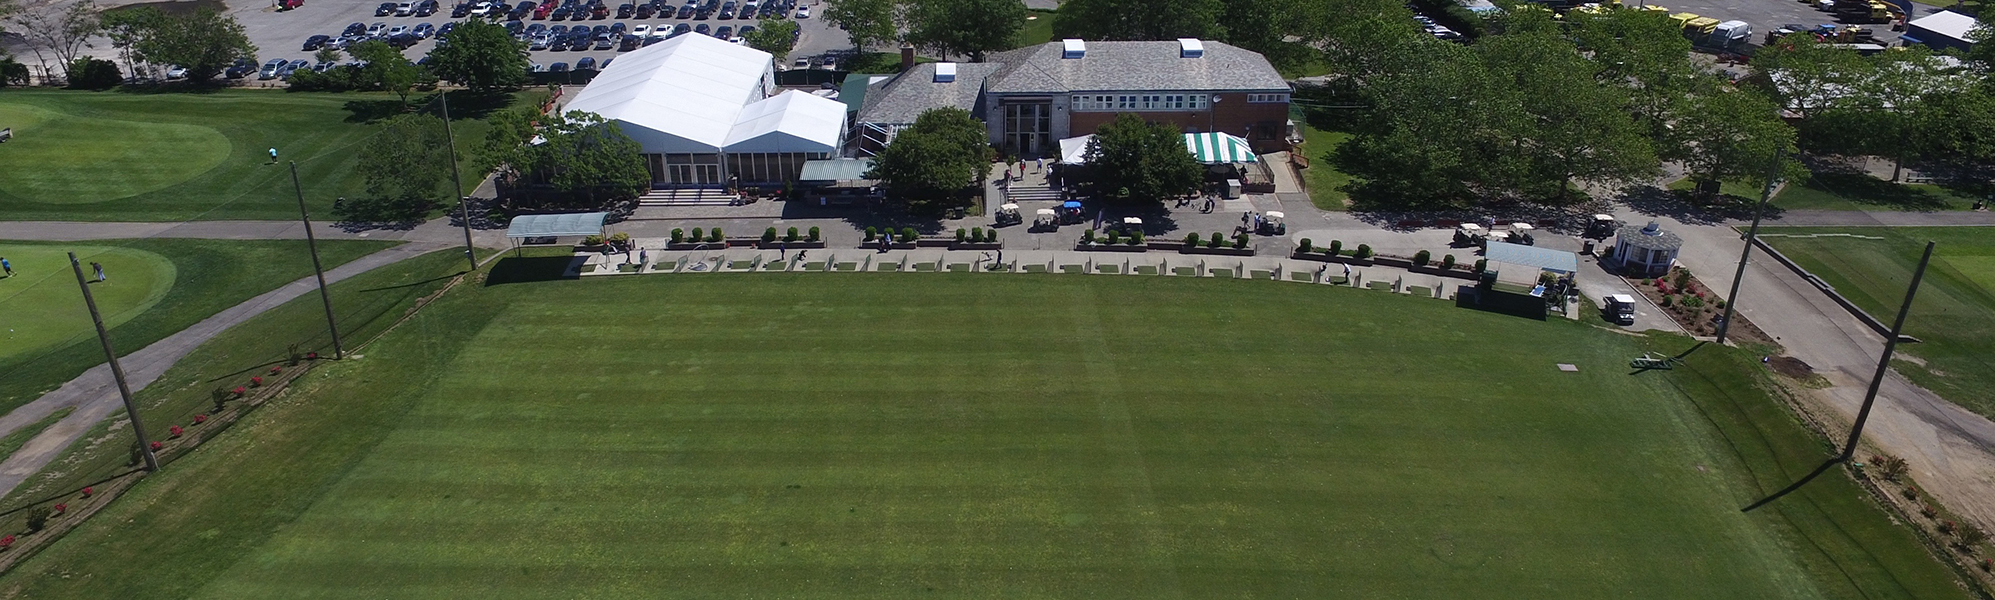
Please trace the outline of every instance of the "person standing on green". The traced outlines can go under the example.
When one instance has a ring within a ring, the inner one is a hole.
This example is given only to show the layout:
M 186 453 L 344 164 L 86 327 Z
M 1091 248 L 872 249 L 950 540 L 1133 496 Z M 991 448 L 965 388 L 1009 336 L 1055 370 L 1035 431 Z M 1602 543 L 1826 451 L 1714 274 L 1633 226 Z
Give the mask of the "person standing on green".
M 12 277 L 13 273 L 10 262 L 3 257 L 0 257 L 0 270 L 4 270 L 5 277 Z

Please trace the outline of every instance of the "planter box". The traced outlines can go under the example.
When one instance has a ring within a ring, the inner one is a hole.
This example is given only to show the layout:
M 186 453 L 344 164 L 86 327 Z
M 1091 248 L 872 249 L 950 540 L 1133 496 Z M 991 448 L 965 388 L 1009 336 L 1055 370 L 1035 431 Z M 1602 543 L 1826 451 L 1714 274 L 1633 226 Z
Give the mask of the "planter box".
M 1075 246 L 1075 251 L 1100 252 L 1113 252 L 1136 253 L 1146 252 L 1149 249 L 1144 245 L 1131 246 L 1126 244 L 1092 244 L 1080 243 Z
M 949 249 L 956 250 L 1001 250 L 1003 246 L 1002 242 L 966 243 L 952 244 Z
M 681 243 L 669 243 L 665 246 L 667 250 L 688 250 L 711 249 L 722 249 L 728 246 L 728 242 L 683 242 Z
M 1412 260 L 1405 258 L 1380 255 L 1373 258 L 1373 262 L 1377 265 L 1410 269 L 1413 267 Z
M 1150 241 L 1146 242 L 1147 246 L 1152 250 L 1165 251 L 1181 251 L 1184 246 L 1183 241 L 1170 241 L 1159 240 L 1155 241 Z
M 952 246 L 957 242 L 952 238 L 916 238 L 915 247 L 930 248 L 947 248 Z
M 1475 280 L 1479 278 L 1469 271 L 1463 269 L 1461 264 L 1457 263 L 1456 268 L 1442 270 L 1437 263 L 1430 263 L 1429 266 L 1410 269 L 1411 272 L 1441 276 L 1467 280 Z
M 1251 256 L 1255 254 L 1254 249 L 1251 245 L 1247 248 L 1237 249 L 1229 245 L 1221 248 L 1211 248 L 1202 246 L 1196 247 L 1184 247 L 1180 249 L 1180 253 L 1185 254 L 1214 255 L 1233 256 Z
M 1332 256 L 1327 254 L 1314 252 L 1304 253 L 1299 252 L 1292 255 L 1293 259 L 1345 264 L 1360 266 L 1370 266 L 1375 263 L 1370 259 L 1360 259 L 1347 255 Z
M 911 242 L 909 243 L 891 242 L 888 246 L 892 249 L 914 249 L 918 247 L 916 243 Z M 859 247 L 866 249 L 879 249 L 881 241 L 877 241 L 862 242 Z
M 825 242 L 821 240 L 817 241 L 808 241 L 800 240 L 788 242 L 784 242 L 780 240 L 765 243 L 757 241 L 757 247 L 763 249 L 780 249 L 784 248 L 793 249 L 821 249 L 827 247 Z

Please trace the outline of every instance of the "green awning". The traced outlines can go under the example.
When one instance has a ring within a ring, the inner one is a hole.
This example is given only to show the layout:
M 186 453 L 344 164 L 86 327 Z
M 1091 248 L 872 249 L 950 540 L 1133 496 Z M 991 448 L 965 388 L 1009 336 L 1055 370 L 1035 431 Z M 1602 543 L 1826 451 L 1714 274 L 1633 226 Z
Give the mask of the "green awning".
M 1202 164 L 1256 162 L 1257 158 L 1247 140 L 1221 132 L 1210 132 L 1206 133 L 1184 133 L 1187 148 Z
M 869 158 L 862 159 L 838 159 L 806 161 L 801 170 L 798 181 L 830 182 L 865 179 L 864 175 L 873 168 L 873 160 Z
M 514 217 L 509 226 L 507 234 L 507 238 L 552 237 L 598 235 L 603 232 L 604 222 L 609 213 L 605 212 L 584 213 L 524 215 Z

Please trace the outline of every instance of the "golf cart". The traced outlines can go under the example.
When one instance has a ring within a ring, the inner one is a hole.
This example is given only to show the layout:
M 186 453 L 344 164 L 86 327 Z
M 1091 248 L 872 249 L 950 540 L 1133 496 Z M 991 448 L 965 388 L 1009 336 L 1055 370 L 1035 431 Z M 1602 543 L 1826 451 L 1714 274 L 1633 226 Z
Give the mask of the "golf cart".
M 1605 309 L 1602 315 L 1612 322 L 1623 325 L 1633 325 L 1635 316 L 1635 300 L 1631 295 L 1623 294 L 1606 295 Z
M 1461 247 L 1480 246 L 1485 240 L 1487 236 L 1486 230 L 1478 224 L 1472 223 L 1461 223 L 1454 233 L 1452 247 Z
M 1008 203 L 1000 206 L 994 217 L 994 226 L 1000 227 L 1012 225 L 1016 225 L 1022 223 L 1022 217 L 1017 204 Z
M 1584 237 L 1598 239 L 1605 239 L 1613 235 L 1616 228 L 1616 221 L 1612 215 L 1604 214 L 1594 214 L 1589 222 Z
M 1059 225 L 1059 219 L 1054 209 L 1046 208 L 1036 209 L 1035 221 L 1032 226 L 1032 231 L 1053 231 L 1058 229 Z
M 1267 211 L 1259 222 L 1257 233 L 1261 235 L 1267 235 L 1272 236 L 1285 235 L 1286 230 L 1284 213 L 1279 211 Z
M 1510 242 L 1525 245 L 1535 245 L 1535 241 L 1532 233 L 1534 226 L 1528 223 L 1516 222 L 1511 225 L 1511 232 L 1510 239 L 1506 240 Z
M 1122 230 L 1124 234 L 1133 235 L 1140 235 L 1143 231 L 1143 222 L 1141 218 L 1131 216 L 1122 218 Z
M 1081 202 L 1069 200 L 1062 203 L 1058 209 L 1058 223 L 1062 225 L 1069 224 L 1075 224 L 1085 222 L 1086 218 L 1083 214 Z

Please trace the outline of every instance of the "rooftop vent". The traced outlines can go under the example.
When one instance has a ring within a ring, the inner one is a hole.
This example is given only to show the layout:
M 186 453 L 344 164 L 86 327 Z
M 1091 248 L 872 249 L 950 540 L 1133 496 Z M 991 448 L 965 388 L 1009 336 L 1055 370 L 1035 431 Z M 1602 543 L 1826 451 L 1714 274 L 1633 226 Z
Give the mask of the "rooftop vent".
M 1199 58 L 1203 56 L 1204 49 L 1201 41 L 1194 38 L 1179 38 L 1178 41 L 1180 45 L 1180 54 L 1181 58 Z
M 933 81 L 936 83 L 949 83 L 955 81 L 957 70 L 957 64 L 952 62 L 941 62 L 935 64 L 935 69 Z
M 1086 48 L 1084 40 L 1076 38 L 1068 38 L 1062 40 L 1063 50 L 1062 59 L 1079 59 L 1085 56 Z

